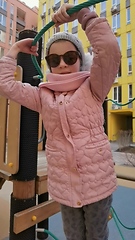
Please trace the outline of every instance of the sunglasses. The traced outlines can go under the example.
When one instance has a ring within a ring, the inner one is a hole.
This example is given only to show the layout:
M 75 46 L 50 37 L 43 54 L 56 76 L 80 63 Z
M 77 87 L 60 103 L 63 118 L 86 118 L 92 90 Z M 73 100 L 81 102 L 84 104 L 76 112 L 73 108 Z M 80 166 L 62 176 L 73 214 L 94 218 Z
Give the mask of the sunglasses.
M 51 54 L 45 57 L 46 60 L 49 67 L 52 68 L 58 67 L 60 63 L 61 59 L 62 58 L 67 65 L 72 65 L 76 63 L 78 58 L 79 56 L 80 58 L 80 53 L 76 51 L 69 51 L 67 52 L 63 55 Z

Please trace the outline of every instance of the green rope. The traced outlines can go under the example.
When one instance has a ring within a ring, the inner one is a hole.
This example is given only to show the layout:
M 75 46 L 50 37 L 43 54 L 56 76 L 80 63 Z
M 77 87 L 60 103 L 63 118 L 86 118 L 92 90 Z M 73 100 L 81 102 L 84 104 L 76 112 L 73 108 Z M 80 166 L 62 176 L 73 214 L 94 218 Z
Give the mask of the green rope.
M 125 240 L 121 231 L 117 222 L 117 220 L 115 216 L 113 209 L 114 210 L 111 206 L 110 210 L 115 223 L 118 230 L 122 239 L 123 240 Z
M 48 230 L 44 229 L 44 232 L 51 236 L 53 239 L 58 240 L 59 240 L 55 235 Z
M 121 230 L 120 229 L 119 224 L 126 229 L 131 230 L 135 230 L 135 227 L 128 227 L 123 224 L 120 220 L 117 214 L 116 213 L 116 212 L 112 206 L 111 206 L 110 210 L 112 217 L 113 218 L 117 228 L 122 240 L 126 240 L 125 239 L 123 235 Z M 39 230 L 41 231 L 39 232 L 44 232 L 51 236 L 54 240 L 59 240 L 53 233 L 46 229 L 41 229 L 38 230 L 37 228 L 37 233 Z
M 115 101 L 111 99 L 106 99 L 106 101 L 110 101 L 119 106 L 123 106 L 127 105 L 131 103 L 135 100 L 135 98 L 133 98 L 133 99 L 126 103 L 122 104 L 118 103 Z
M 120 224 L 120 225 L 126 229 L 131 230 L 135 230 L 135 227 L 128 227 L 123 224 L 118 217 L 118 214 L 117 216 L 116 212 L 112 206 L 111 209 L 110 209 L 113 217 L 116 216 L 116 218 Z
M 70 15 L 82 9 L 83 8 L 93 5 L 94 5 L 101 2 L 108 1 L 106 0 L 90 0 L 88 1 L 75 6 L 67 11 L 68 14 Z M 35 37 L 32 43 L 32 46 L 36 45 L 37 41 L 39 41 L 39 40 L 46 31 L 55 24 L 52 20 L 51 22 L 50 22 L 45 26 L 41 29 L 41 30 Z M 40 75 L 36 76 L 39 79 L 43 79 L 43 74 L 35 56 L 31 55 L 32 61 L 35 67 L 39 74 Z

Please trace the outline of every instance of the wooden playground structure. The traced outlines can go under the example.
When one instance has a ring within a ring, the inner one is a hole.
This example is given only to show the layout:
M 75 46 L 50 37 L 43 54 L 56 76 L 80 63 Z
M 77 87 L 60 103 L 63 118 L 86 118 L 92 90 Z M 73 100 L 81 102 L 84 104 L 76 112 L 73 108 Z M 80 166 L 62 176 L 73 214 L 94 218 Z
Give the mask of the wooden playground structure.
M 5 97 L 0 96 L 0 137 L 1 135 L 0 142 L 0 189 L 1 189 L 5 181 L 13 181 L 13 194 L 16 198 L 23 199 L 28 199 L 33 196 L 37 195 L 41 195 L 47 193 L 47 174 L 46 163 L 37 166 L 37 175 L 35 180 L 23 182 L 21 181 L 15 181 L 13 178 L 13 174 L 17 173 L 19 169 L 19 149 L 20 115 L 20 106 L 16 103 L 11 101 L 9 102 Z M 52 200 L 48 200 L 44 202 L 36 205 L 20 212 L 14 213 L 13 226 L 13 233 L 17 234 L 39 223 L 48 218 L 54 214 L 60 211 L 60 208 L 58 203 Z M 22 70 L 20 66 L 18 66 L 15 75 L 16 81 L 21 81 L 22 75 Z

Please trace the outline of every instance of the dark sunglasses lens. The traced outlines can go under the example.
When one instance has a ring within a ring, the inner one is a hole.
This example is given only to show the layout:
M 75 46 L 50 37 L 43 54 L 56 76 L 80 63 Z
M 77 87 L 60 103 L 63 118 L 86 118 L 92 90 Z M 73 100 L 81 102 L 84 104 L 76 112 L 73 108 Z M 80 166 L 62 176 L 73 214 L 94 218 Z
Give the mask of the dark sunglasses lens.
M 46 57 L 47 62 L 49 66 L 53 68 L 57 67 L 60 63 L 60 56 L 55 54 L 53 54 L 51 55 Z
M 63 58 L 65 62 L 67 65 L 71 65 L 75 64 L 77 60 L 79 55 L 78 52 L 72 51 L 68 51 L 70 52 L 66 52 L 63 56 Z

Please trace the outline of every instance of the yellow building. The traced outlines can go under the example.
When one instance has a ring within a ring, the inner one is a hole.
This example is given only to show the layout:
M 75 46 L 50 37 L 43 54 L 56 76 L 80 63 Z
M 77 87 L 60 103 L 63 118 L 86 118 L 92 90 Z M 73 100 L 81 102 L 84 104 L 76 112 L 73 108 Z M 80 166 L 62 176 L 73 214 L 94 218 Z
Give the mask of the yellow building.
M 109 140 L 113 141 L 117 140 L 120 136 L 121 132 L 123 132 L 123 138 L 129 138 L 129 134 L 131 137 L 131 141 L 135 142 L 135 134 L 134 136 L 135 128 L 135 105 L 134 100 L 132 103 L 126 104 L 130 101 L 135 97 L 135 43 L 134 45 L 135 39 L 135 20 L 134 16 L 135 12 L 135 0 L 125 0 L 127 1 L 119 0 L 107 0 L 109 1 L 98 4 L 96 8 L 97 13 L 101 16 L 105 16 L 108 20 L 117 38 L 121 51 L 122 56 L 121 60 L 121 64 L 118 75 L 116 77 L 115 81 L 109 94 L 108 95 L 108 99 L 112 99 L 108 102 L 108 112 L 107 116 L 108 130 L 108 134 Z M 111 100 L 116 102 L 119 104 L 123 104 L 124 106 L 114 104 Z
M 121 61 L 121 65 L 117 76 L 110 92 L 108 96 L 109 101 L 107 101 L 107 114 L 106 118 L 107 126 L 107 132 L 109 140 L 113 141 L 117 140 L 120 130 L 122 130 L 125 132 L 128 130 L 133 133 L 132 141 L 135 142 L 135 134 L 134 136 L 135 128 L 135 105 L 134 101 L 128 104 L 127 103 L 132 100 L 135 96 L 135 43 L 135 23 L 135 16 L 134 18 L 135 10 L 135 0 L 110 0 L 97 4 L 95 9 L 93 5 L 91 8 L 95 10 L 100 17 L 106 17 L 108 21 L 111 26 L 113 31 L 117 38 L 121 51 L 122 56 Z M 53 25 L 43 36 L 43 42 L 42 65 L 42 70 L 44 73 L 44 77 L 46 74 L 46 66 L 44 58 L 45 48 L 45 44 L 48 40 L 55 32 L 60 31 L 67 31 L 71 32 L 79 37 L 82 41 L 84 48 L 85 52 L 90 51 L 90 46 L 83 31 L 81 31 L 81 27 L 77 20 L 73 22 L 64 24 L 59 28 L 55 28 Z M 67 0 L 62 1 L 58 0 L 39 0 L 38 32 L 47 24 L 51 21 L 51 16 L 55 10 L 56 10 L 65 2 L 67 2 Z M 69 0 L 69 3 L 74 3 L 76 6 L 84 1 L 74 1 Z M 117 102 L 119 104 L 126 104 L 125 106 L 116 105 L 113 101 Z M 46 81 L 46 79 L 43 80 Z

